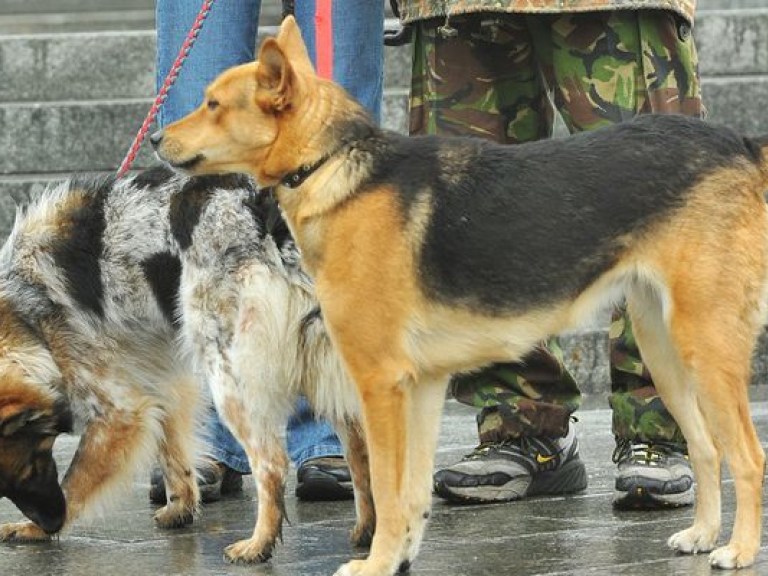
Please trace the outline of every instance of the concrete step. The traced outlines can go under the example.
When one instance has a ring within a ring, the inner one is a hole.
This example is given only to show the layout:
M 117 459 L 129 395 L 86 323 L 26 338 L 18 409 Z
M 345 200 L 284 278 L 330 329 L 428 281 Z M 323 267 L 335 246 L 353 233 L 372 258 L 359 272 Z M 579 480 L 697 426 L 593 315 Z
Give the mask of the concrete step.
M 7 104 L 0 106 L 0 148 L 7 152 L 0 157 L 0 174 L 63 172 L 86 170 L 111 170 L 118 166 L 138 129 L 149 106 L 149 101 L 145 99 L 129 100 L 85 102 L 68 102 L 37 104 Z M 145 165 L 149 157 L 148 152 L 143 151 L 138 160 L 137 165 Z
M 765 0 L 699 0 L 697 3 L 697 12 L 715 9 L 737 9 L 760 8 L 765 8 Z
M 697 16 L 694 32 L 700 62 L 700 72 L 702 77 L 743 75 L 768 73 L 768 2 L 761 0 L 761 9 L 706 11 L 700 11 Z
M 765 113 L 765 103 L 768 96 L 768 74 L 759 76 L 704 78 L 703 83 L 703 100 L 708 112 L 708 119 L 728 126 L 746 135 L 757 135 L 768 134 L 768 117 Z
M 148 98 L 155 93 L 155 33 L 150 31 L 139 32 L 119 32 L 29 35 L 0 38 L 0 76 L 9 80 L 0 83 L 0 102 L 38 102 L 76 100 L 83 101 L 128 98 Z

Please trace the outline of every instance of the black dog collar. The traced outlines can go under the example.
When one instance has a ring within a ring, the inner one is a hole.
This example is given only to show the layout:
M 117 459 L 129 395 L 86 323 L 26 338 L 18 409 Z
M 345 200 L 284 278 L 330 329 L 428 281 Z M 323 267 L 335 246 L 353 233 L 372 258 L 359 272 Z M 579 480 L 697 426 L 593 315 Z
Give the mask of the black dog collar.
M 299 187 L 308 178 L 327 161 L 335 156 L 345 149 L 366 138 L 370 137 L 373 131 L 372 127 L 366 127 L 368 131 L 364 134 L 354 133 L 352 138 L 342 140 L 337 148 L 319 159 L 313 164 L 306 164 L 294 171 L 287 174 L 280 180 L 279 185 L 292 189 Z
M 280 184 L 281 185 L 291 189 L 297 188 L 302 184 L 321 166 L 331 157 L 329 155 L 321 158 L 313 164 L 309 165 L 303 165 L 297 170 L 289 173 L 281 179 Z

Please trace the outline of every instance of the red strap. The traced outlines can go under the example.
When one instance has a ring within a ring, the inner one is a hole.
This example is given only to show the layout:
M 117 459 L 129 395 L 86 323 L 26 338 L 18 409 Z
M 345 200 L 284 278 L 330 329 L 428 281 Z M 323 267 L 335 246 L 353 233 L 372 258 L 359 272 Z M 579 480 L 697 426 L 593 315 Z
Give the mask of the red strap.
M 317 72 L 319 76 L 328 79 L 333 79 L 333 62 L 334 58 L 333 49 L 333 0 L 316 0 L 315 20 L 316 58 Z
M 214 0 L 204 0 L 200 10 L 187 36 L 152 105 L 130 147 L 117 172 L 118 177 L 124 176 L 131 167 L 152 124 L 157 114 L 167 98 L 167 92 L 173 84 L 178 76 L 181 68 L 189 53 L 197 37 L 210 10 Z

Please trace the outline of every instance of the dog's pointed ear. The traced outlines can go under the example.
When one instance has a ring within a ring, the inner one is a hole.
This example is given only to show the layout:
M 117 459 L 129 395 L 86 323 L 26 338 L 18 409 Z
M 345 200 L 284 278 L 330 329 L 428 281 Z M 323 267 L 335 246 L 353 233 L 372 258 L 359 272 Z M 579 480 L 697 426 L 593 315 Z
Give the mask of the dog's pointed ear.
M 283 20 L 276 40 L 291 63 L 292 68 L 299 72 L 304 72 L 314 74 L 314 68 L 310 58 L 300 30 L 294 16 L 288 16 Z
M 257 102 L 261 106 L 275 112 L 280 112 L 290 107 L 294 92 L 294 73 L 291 66 L 277 41 L 272 38 L 267 38 L 261 46 L 258 58 L 258 64 L 256 68 L 257 94 Z

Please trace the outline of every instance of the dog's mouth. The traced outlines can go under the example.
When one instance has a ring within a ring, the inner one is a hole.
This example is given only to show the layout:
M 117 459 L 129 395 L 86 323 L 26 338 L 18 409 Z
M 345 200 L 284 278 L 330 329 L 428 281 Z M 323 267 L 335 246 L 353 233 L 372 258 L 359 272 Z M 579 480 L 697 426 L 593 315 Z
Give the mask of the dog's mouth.
M 177 169 L 188 171 L 193 169 L 193 168 L 201 163 L 205 158 L 203 154 L 198 154 L 193 157 L 189 159 L 182 162 L 170 162 L 171 166 Z

